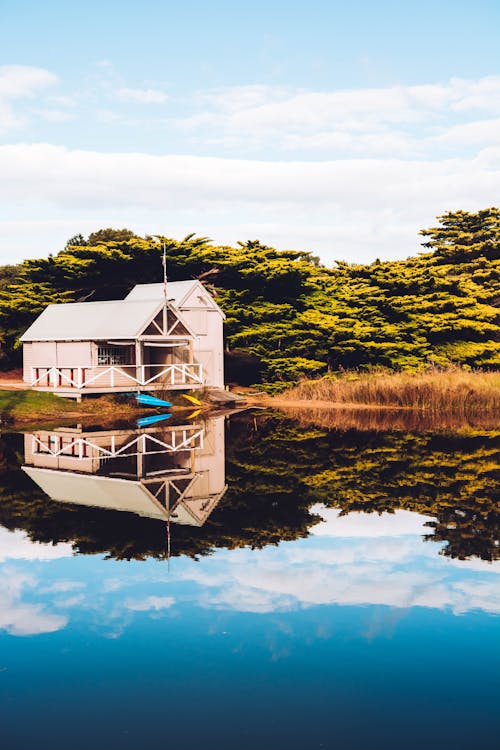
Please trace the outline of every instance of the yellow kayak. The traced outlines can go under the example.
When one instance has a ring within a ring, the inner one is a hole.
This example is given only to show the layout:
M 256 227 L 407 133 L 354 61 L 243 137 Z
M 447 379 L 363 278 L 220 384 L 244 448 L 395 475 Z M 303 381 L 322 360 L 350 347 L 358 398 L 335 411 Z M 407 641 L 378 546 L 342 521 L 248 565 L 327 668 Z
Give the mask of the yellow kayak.
M 189 401 L 191 403 L 197 406 L 202 406 L 201 401 L 199 401 L 196 397 L 185 394 L 182 394 L 182 397 Z

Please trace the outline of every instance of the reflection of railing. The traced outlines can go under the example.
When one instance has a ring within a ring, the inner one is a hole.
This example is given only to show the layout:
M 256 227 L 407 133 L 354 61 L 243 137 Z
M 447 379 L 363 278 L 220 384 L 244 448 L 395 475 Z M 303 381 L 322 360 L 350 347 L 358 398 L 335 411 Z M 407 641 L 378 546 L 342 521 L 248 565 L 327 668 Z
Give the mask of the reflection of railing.
M 110 436 L 109 445 L 105 447 L 87 438 L 77 437 L 66 443 L 61 435 L 55 434 L 48 435 L 43 441 L 39 436 L 33 434 L 33 453 L 49 455 L 56 457 L 63 456 L 82 459 L 97 455 L 106 458 L 116 458 L 120 457 L 196 450 L 203 449 L 204 428 L 186 427 L 171 430 L 160 439 L 149 434 L 138 434 L 125 444 L 116 446 L 116 436 Z
M 40 388 L 72 388 L 83 389 L 91 386 L 95 388 L 133 387 L 137 385 L 145 387 L 151 385 L 190 385 L 203 383 L 203 376 L 202 365 L 198 363 L 182 363 L 165 365 L 137 365 L 81 367 L 58 367 L 52 366 L 31 368 L 31 385 Z M 160 370 L 152 374 L 152 370 Z

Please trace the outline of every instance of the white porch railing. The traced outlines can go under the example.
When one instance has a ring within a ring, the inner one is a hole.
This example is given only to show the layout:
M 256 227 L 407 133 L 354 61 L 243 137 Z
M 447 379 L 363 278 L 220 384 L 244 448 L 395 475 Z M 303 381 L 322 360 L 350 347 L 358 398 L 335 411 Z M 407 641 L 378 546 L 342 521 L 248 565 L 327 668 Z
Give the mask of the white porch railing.
M 31 383 L 32 387 L 55 388 L 70 388 L 83 389 L 91 387 L 96 388 L 134 387 L 138 385 L 144 387 L 151 385 L 186 385 L 203 384 L 203 374 L 202 365 L 198 363 L 182 363 L 184 364 L 154 365 L 136 365 L 81 367 L 58 367 L 52 366 L 31 368 Z M 153 369 L 158 371 L 151 375 Z
M 69 457 L 81 460 L 94 456 L 110 459 L 126 456 L 130 456 L 159 454 L 202 449 L 204 444 L 204 429 L 197 427 L 180 427 L 168 431 L 159 438 L 150 434 L 141 434 L 133 436 L 124 444 L 117 445 L 115 437 L 111 436 L 110 443 L 105 446 L 99 444 L 88 438 L 79 437 L 72 439 L 68 442 L 64 442 L 63 436 L 58 433 L 42 437 L 36 434 L 32 435 L 32 450 L 33 454 L 49 455 L 53 457 Z

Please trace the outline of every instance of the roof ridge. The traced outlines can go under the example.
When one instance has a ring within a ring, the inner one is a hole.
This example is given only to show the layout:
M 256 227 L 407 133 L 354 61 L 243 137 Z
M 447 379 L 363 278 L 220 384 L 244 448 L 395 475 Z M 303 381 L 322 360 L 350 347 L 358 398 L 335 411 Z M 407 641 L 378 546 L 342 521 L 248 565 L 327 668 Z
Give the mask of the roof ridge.
M 133 304 L 158 302 L 159 301 L 149 298 L 137 299 L 119 298 L 114 300 L 109 300 L 83 301 L 71 302 L 49 303 L 45 309 L 52 307 L 67 307 L 70 305 L 83 305 L 87 307 L 91 305 L 101 305 L 122 303 Z

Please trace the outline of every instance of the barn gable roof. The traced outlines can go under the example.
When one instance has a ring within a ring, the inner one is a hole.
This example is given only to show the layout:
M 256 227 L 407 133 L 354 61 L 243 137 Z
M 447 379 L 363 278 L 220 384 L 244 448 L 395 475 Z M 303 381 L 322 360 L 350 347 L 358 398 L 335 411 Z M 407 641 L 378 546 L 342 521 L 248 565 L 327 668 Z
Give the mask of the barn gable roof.
M 164 298 L 164 283 L 152 283 L 150 284 L 136 284 L 125 298 L 127 300 L 160 300 Z M 179 307 L 189 292 L 198 283 L 195 279 L 175 282 L 168 282 L 167 289 L 168 301 L 176 307 Z
M 196 290 L 209 304 L 211 308 L 218 310 L 225 319 L 225 315 L 206 288 L 197 279 L 172 282 L 168 282 L 167 289 L 167 295 L 169 303 L 181 310 L 184 304 L 192 299 Z M 131 290 L 125 299 L 128 300 L 143 300 L 150 299 L 162 300 L 164 296 L 164 287 L 163 283 L 153 283 L 151 284 L 138 284 Z M 201 309 L 207 309 L 207 305 L 200 304 L 195 306 Z
M 157 299 L 142 300 L 122 300 L 95 302 L 52 304 L 47 307 L 20 338 L 21 342 L 42 341 L 80 341 L 136 338 L 161 308 L 163 303 Z

